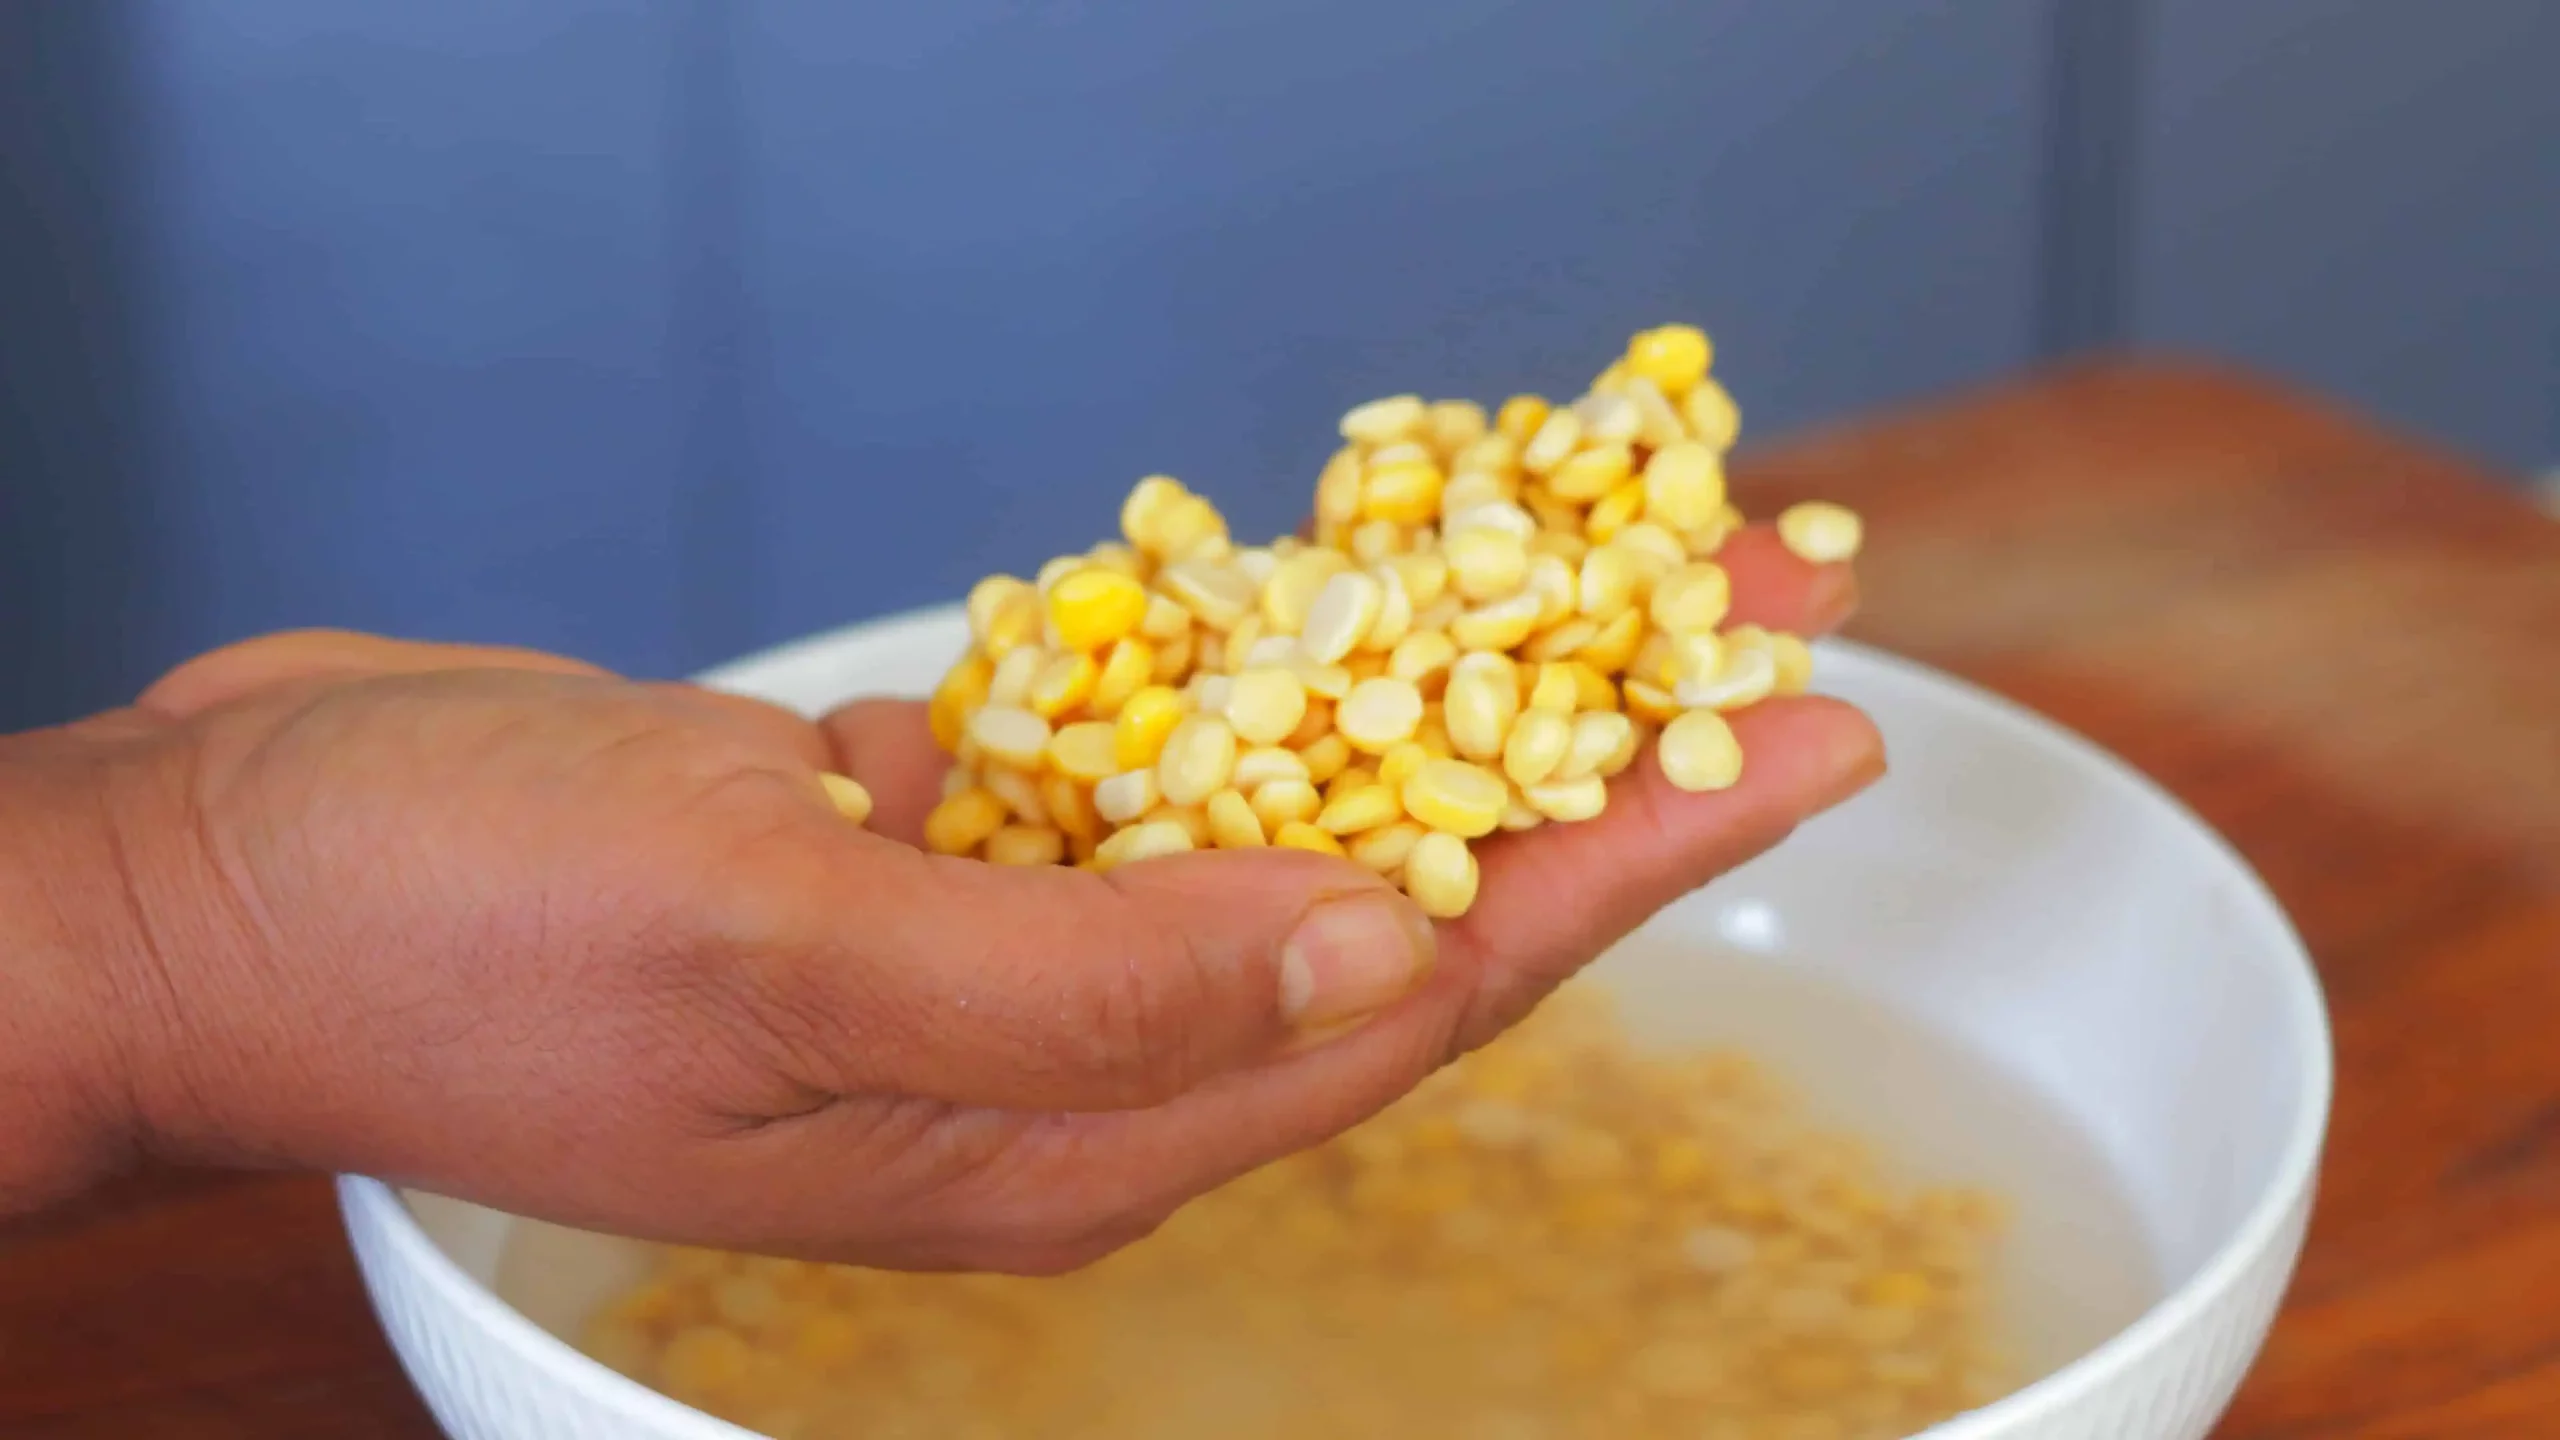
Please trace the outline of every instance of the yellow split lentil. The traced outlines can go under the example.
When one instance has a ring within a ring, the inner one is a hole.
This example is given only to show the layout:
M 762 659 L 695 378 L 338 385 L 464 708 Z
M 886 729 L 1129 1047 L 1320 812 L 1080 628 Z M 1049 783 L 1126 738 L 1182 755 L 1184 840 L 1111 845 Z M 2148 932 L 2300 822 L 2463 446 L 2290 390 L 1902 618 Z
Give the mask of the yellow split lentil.
M 1351 407 L 1315 484 L 1313 537 L 1239 546 L 1215 506 L 1168 475 L 1142 478 L 1120 506 L 1120 538 L 1042 564 L 1031 578 L 990 576 L 967 596 L 971 645 L 933 694 L 930 728 L 959 771 L 925 831 L 932 849 L 1015 864 L 1046 854 L 1095 869 L 1195 847 L 1347 850 L 1440 913 L 1459 914 L 1475 899 L 1475 869 L 1441 843 L 1355 842 L 1382 827 L 1414 823 L 1464 849 L 1501 833 L 1587 819 L 1606 809 L 1606 784 L 1649 747 L 1681 789 L 1738 785 L 1746 768 L 1728 730 L 1699 721 L 1665 738 L 1685 715 L 1723 716 L 1809 684 L 1812 654 L 1797 636 L 1727 623 L 1733 595 L 1717 553 L 1740 524 L 1723 473 L 1740 421 L 1702 330 L 1673 324 L 1638 333 L 1588 392 L 1566 403 L 1518 394 L 1495 406 L 1402 393 Z M 1833 504 L 1790 507 L 1777 522 L 1787 548 L 1819 564 L 1847 561 L 1861 542 L 1857 516 Z M 1117 839 L 1135 826 L 1161 826 L 1144 840 Z
M 1027 1435 L 1104 1440 L 1364 1440 L 1440 1435 L 1472 1440 L 1888 1440 L 1993 1397 L 2016 1378 L 1997 1340 L 1993 1270 L 2003 1206 L 1970 1188 L 1904 1188 L 1854 1139 L 1810 1125 L 1773 1075 L 1736 1053 L 1652 1053 L 1631 1045 L 1596 992 L 1575 986 L 1369 1123 L 1194 1201 L 1152 1237 L 1076 1274 L 1049 1279 L 903 1274 L 676 1249 L 590 1323 L 589 1353 L 685 1402 L 786 1440 L 850 1440 Z
M 857 824 L 866 823 L 873 809 L 873 798 L 865 787 L 849 777 L 834 773 L 822 773 L 820 779 L 822 788 L 831 805 L 843 816 Z

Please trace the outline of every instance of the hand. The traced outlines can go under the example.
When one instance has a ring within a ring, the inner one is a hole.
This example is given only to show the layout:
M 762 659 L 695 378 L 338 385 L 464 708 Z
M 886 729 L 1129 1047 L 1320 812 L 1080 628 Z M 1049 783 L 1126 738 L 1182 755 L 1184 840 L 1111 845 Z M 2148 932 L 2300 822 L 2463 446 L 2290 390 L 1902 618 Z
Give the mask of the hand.
M 106 1134 L 181 1159 L 358 1170 L 578 1226 L 892 1266 L 1057 1270 L 1136 1239 L 1193 1194 L 1359 1121 L 1506 1024 L 1658 907 L 1762 850 L 1881 772 L 1876 732 L 1848 706 L 1810 697 L 1771 701 L 1735 718 L 1750 764 L 1734 790 L 1683 795 L 1643 763 L 1615 782 L 1605 816 L 1487 843 L 1479 906 L 1438 931 L 1376 877 L 1345 861 L 1279 850 L 1175 856 L 1110 872 L 1005 869 L 927 855 L 911 845 L 942 768 L 915 704 L 860 702 L 816 724 L 749 700 L 620 679 L 556 656 L 307 633 L 252 641 L 181 666 L 128 711 L 42 740 L 95 776 L 96 853 L 114 856 L 115 903 L 76 929 L 99 953 L 54 986 L 52 1013 L 106 1017 L 79 1086 L 53 1113 L 107 1116 Z M 1728 547 L 1740 620 L 1819 631 L 1847 610 L 1848 577 L 1803 566 L 1755 531 Z M 880 801 L 868 830 L 834 814 L 817 781 L 826 769 L 855 774 Z

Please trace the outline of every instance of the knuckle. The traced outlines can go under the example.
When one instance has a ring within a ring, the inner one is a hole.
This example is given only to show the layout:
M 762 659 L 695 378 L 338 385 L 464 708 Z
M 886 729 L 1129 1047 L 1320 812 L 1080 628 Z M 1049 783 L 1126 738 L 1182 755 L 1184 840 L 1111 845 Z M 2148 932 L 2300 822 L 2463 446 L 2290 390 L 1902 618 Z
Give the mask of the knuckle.
M 1559 987 L 1566 977 L 1539 972 L 1524 973 L 1506 983 L 1490 986 L 1479 993 L 1461 1021 L 1450 1028 L 1439 1049 L 1439 1064 L 1445 1066 L 1484 1046 L 1521 1022 Z
M 863 1002 L 861 967 L 838 962 L 824 856 L 800 807 L 786 803 L 778 781 L 745 772 L 703 791 L 704 804 L 689 808 L 691 842 L 641 869 L 653 879 L 631 896 L 631 912 L 639 928 L 630 977 L 667 1005 L 680 1007 L 747 1064 L 780 1071 L 801 1085 L 826 1090 L 841 1088 L 853 1018 L 871 1013 Z
M 1162 1103 L 1182 1094 L 1197 1077 L 1195 1047 L 1216 999 L 1216 981 L 1198 945 L 1178 927 L 1144 924 L 1128 928 L 1108 973 L 1082 988 L 1084 1001 L 1074 1021 L 1092 1069 L 1111 1078 L 1126 1104 L 1138 1108 Z
M 282 636 L 263 636 L 230 644 L 185 660 L 159 676 L 138 695 L 136 705 L 144 710 L 186 712 L 197 708 L 200 698 L 223 688 L 236 674 L 258 670 L 268 656 L 280 651 Z
M 1669 807 L 1675 791 L 1660 777 L 1658 760 L 1648 753 L 1638 783 L 1623 783 L 1612 787 L 1609 798 L 1612 811 L 1624 805 L 1639 832 L 1643 855 L 1677 855 L 1684 837 Z

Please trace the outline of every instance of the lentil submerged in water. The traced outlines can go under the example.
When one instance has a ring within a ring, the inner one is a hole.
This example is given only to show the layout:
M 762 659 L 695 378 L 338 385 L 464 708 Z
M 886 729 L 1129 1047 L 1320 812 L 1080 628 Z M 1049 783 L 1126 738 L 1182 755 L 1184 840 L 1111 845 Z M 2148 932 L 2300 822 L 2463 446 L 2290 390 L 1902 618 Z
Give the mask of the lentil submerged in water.
M 587 1347 L 607 1363 L 688 1403 L 786 1440 L 970 1440 L 1036 1436 L 1099 1440 L 1647 1440 L 1880 1440 L 1907 1435 L 2007 1388 L 2006 1364 L 1994 1343 L 1991 1278 L 2001 1207 L 1970 1189 L 1895 1187 L 1856 1140 L 1809 1126 L 1770 1074 L 1736 1054 L 1651 1054 L 1631 1046 L 1596 993 L 1569 987 L 1522 1025 L 1334 1142 L 1253 1173 L 1191 1204 L 1151 1238 L 1074 1275 L 1043 1279 L 893 1273 L 680 1250 L 594 1321 Z

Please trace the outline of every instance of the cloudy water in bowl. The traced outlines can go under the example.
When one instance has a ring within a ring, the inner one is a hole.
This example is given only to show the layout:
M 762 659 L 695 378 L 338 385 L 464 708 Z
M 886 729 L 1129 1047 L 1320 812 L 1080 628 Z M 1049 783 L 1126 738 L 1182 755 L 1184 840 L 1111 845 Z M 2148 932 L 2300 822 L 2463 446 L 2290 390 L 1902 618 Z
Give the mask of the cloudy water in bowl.
M 1998 1333 L 2016 1360 L 2015 1384 L 2041 1377 L 2125 1327 L 2159 1297 L 2157 1273 L 2142 1226 L 2096 1146 L 2041 1096 L 1958 1043 L 1850 986 L 1792 965 L 1681 935 L 1639 934 L 1593 970 L 1630 1037 L 1648 1049 L 1735 1049 L 1754 1057 L 1791 1088 L 1816 1128 L 1852 1133 L 1868 1141 L 1895 1182 L 1979 1187 L 2009 1202 L 2011 1221 L 1997 1253 Z M 646 1277 L 652 1252 L 631 1243 L 519 1220 L 497 1262 L 495 1290 L 538 1324 L 575 1344 L 598 1309 Z
M 2160 1272 L 2144 1227 L 2106 1156 L 2054 1103 L 1961 1043 L 1854 987 L 1798 965 L 1687 936 L 1639 932 L 1590 971 L 1619 1002 L 1620 1017 L 1633 1038 L 1651 1048 L 1735 1048 L 1756 1057 L 1792 1086 L 1815 1123 L 1868 1139 L 1896 1180 L 1981 1187 L 2009 1202 L 2012 1220 L 1999 1252 L 2000 1332 L 2014 1346 L 2020 1385 L 2051 1372 L 2125 1328 L 2161 1297 Z

